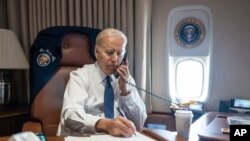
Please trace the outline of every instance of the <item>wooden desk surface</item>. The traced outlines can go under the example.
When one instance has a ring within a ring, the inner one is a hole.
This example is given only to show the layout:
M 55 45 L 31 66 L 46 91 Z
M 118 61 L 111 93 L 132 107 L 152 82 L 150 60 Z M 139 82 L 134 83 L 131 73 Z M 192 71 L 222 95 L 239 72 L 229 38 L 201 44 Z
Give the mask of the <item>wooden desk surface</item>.
M 14 116 L 19 115 L 28 114 L 29 109 L 27 108 L 29 108 L 27 104 L 22 104 L 24 105 L 0 105 L 0 118 L 2 118 Z
M 147 129 L 143 131 L 145 135 L 146 134 L 147 134 L 153 138 L 154 138 L 160 141 L 196 141 L 204 141 L 204 139 L 201 139 L 198 135 L 199 133 L 208 127 L 208 126 L 214 119 L 218 114 L 222 114 L 218 112 L 209 112 L 207 113 L 206 113 L 193 123 L 191 126 L 190 132 L 189 139 L 185 139 L 179 136 L 178 136 L 176 132 L 166 131 L 168 130 L 154 129 Z M 225 122 L 221 122 L 220 124 L 225 124 Z M 225 140 L 229 139 L 226 136 Z M 216 138 L 213 138 L 213 140 L 216 140 Z M 223 125 L 219 125 L 217 126 L 221 126 Z
M 191 126 L 190 132 L 189 139 L 185 139 L 177 135 L 177 134 L 178 133 L 165 130 L 159 129 L 144 129 L 143 134 L 144 134 L 159 141 L 197 141 L 205 141 L 199 137 L 198 134 L 203 130 L 207 128 L 208 126 L 214 119 L 218 114 L 221 114 L 218 112 L 209 112 L 207 113 L 206 113 L 193 123 Z M 48 141 L 64 141 L 64 138 L 62 137 L 47 137 L 48 139 Z M 8 137 L 0 137 L 0 141 L 7 141 Z

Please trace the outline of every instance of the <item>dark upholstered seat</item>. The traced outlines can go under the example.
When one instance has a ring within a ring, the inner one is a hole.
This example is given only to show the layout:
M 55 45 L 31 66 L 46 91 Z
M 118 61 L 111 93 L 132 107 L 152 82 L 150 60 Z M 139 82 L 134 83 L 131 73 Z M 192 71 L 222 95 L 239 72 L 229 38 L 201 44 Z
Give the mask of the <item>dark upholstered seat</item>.
M 23 131 L 43 132 L 48 136 L 55 136 L 60 120 L 61 109 L 62 107 L 64 90 L 69 78 L 69 73 L 79 67 L 81 67 L 85 64 L 89 64 L 94 62 L 95 58 L 93 57 L 94 41 L 96 36 L 99 32 L 99 30 L 93 28 L 94 34 L 88 34 L 92 31 L 88 28 L 85 34 L 85 30 L 80 27 L 70 27 L 54 27 L 41 31 L 42 34 L 44 31 L 49 30 L 50 35 L 59 43 L 59 49 L 50 50 L 50 48 L 44 49 L 47 46 L 41 47 L 39 43 L 39 45 L 35 46 L 36 39 L 32 47 L 34 54 L 35 50 L 39 50 L 36 56 L 31 54 L 31 67 L 34 67 L 36 69 L 31 70 L 30 81 L 40 82 L 40 80 L 46 81 L 43 83 L 35 85 L 31 83 L 32 88 L 31 89 L 31 100 L 30 117 L 30 121 L 26 122 L 23 127 Z M 52 61 L 53 57 L 60 59 L 58 63 L 53 64 L 55 69 L 52 72 L 50 68 L 44 68 L 46 67 L 50 67 L 51 64 L 44 66 L 39 65 L 38 56 L 43 53 L 47 53 Z M 59 34 L 55 28 L 59 28 L 60 30 Z M 60 31 L 65 29 L 68 32 L 62 32 Z M 41 48 L 46 51 L 44 52 L 41 51 Z M 45 78 L 50 75 L 52 77 Z M 43 34 L 44 37 L 48 34 Z M 56 34 L 57 38 L 54 38 L 55 36 Z M 47 44 L 50 44 L 49 40 Z M 35 90 L 34 88 L 39 88 Z M 59 54 L 59 56 L 56 55 Z

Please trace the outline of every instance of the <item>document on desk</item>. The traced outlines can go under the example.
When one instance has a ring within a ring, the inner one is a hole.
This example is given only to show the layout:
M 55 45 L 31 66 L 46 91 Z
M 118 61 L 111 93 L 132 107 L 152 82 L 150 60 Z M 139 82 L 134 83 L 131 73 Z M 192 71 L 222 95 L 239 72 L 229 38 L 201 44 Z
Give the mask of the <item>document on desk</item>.
M 135 133 L 137 134 L 127 138 L 125 137 L 115 137 L 111 135 L 106 134 L 100 135 L 92 135 L 89 137 L 77 137 L 69 136 L 65 138 L 65 141 L 157 141 L 155 140 L 150 138 L 138 132 Z

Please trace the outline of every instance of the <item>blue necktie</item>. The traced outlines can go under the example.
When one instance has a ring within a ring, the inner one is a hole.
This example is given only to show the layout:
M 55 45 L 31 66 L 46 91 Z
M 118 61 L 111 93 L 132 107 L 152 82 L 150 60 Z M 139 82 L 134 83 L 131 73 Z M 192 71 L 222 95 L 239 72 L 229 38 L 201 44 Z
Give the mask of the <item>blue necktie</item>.
M 107 76 L 106 79 L 106 84 L 104 94 L 104 113 L 106 118 L 114 118 L 114 92 L 112 87 L 110 83 L 111 78 L 109 77 L 111 76 Z

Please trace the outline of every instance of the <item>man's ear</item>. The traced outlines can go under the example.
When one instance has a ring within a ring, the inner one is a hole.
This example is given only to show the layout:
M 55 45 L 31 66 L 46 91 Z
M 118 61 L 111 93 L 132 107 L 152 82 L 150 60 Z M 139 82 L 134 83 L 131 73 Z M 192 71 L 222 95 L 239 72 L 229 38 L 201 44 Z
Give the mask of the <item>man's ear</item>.
M 97 46 L 95 48 L 95 55 L 96 59 L 98 59 L 100 51 L 99 50 Z

